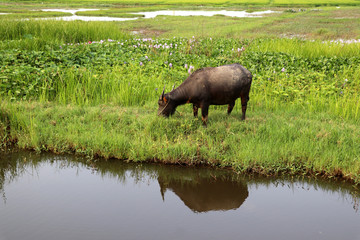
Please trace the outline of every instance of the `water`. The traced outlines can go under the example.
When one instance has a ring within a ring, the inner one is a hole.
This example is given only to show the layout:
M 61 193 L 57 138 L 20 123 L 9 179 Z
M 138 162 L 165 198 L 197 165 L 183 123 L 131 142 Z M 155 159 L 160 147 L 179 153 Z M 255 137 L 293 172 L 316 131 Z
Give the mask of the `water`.
M 144 15 L 144 18 L 154 18 L 157 16 L 163 15 L 170 16 L 210 16 L 221 15 L 231 17 L 260 17 L 265 14 L 275 13 L 274 12 L 274 11 L 269 10 L 249 13 L 245 11 L 229 11 L 225 10 L 215 11 L 198 11 L 194 10 L 190 11 L 174 10 L 160 10 L 162 11 L 146 12 L 139 12 L 135 14 L 139 14 Z
M 47 154 L 38 155 L 34 153 L 20 152 L 9 154 L 0 154 L 0 222 L 0 240 L 25 239 L 29 240 L 54 239 L 205 239 L 348 239 L 354 240 L 360 239 L 360 214 L 358 210 L 359 193 L 350 185 L 343 183 L 331 183 L 318 180 L 302 180 L 268 179 L 240 176 L 227 171 L 222 171 L 205 168 L 190 168 L 150 164 L 127 164 L 120 161 L 96 162 L 77 159 L 71 156 L 59 156 Z
M 160 10 L 162 11 L 144 12 L 137 12 L 132 14 L 137 14 L 144 15 L 144 19 L 153 18 L 161 15 L 172 16 L 207 16 L 222 15 L 232 17 L 261 17 L 267 14 L 274 13 L 276 12 L 270 10 L 258 12 L 249 13 L 245 11 L 229 11 L 225 10 L 215 11 L 206 11 L 194 10 L 190 11 L 178 10 Z M 76 15 L 76 12 L 83 11 L 89 11 L 100 10 L 98 9 L 70 9 L 72 10 L 66 9 L 42 9 L 42 11 L 51 11 L 72 13 L 72 16 L 62 17 L 58 17 L 54 19 L 69 21 L 77 20 L 88 21 L 126 21 L 131 20 L 140 19 L 142 18 L 126 18 L 108 17 L 86 16 L 80 16 Z

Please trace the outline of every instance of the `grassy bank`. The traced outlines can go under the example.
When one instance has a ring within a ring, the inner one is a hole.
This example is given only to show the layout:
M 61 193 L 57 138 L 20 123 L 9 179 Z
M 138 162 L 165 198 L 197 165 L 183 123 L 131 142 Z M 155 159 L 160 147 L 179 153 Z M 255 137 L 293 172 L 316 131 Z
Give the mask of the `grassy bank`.
M 247 122 L 240 121 L 239 111 L 227 118 L 225 109 L 210 109 L 210 123 L 207 129 L 203 127 L 200 119 L 193 119 L 189 106 L 180 108 L 173 118 L 167 119 L 156 116 L 155 104 L 142 107 L 122 107 L 105 105 L 92 107 L 70 106 L 60 106 L 55 104 L 21 103 L 12 103 L 3 101 L 0 106 L 2 111 L 1 118 L 6 117 L 10 127 L 10 135 L 17 140 L 18 147 L 59 153 L 70 152 L 96 157 L 114 158 L 135 161 L 154 161 L 185 164 L 206 164 L 231 167 L 240 172 L 258 172 L 264 174 L 276 174 L 280 173 L 295 174 L 324 175 L 330 177 L 343 177 L 359 183 L 360 179 L 360 145 L 359 130 L 354 122 L 337 118 L 327 114 L 311 114 L 305 111 L 285 111 L 278 109 L 271 111 L 261 108 L 250 108 Z

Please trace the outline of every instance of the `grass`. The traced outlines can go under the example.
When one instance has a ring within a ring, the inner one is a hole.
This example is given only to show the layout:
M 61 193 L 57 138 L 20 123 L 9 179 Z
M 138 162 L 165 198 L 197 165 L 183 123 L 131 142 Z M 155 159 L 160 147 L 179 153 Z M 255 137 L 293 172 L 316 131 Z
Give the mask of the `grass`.
M 292 6 L 308 6 L 312 7 L 317 6 L 358 6 L 359 2 L 356 0 L 296 0 L 235 0 L 230 2 L 225 0 L 197 0 L 193 1 L 189 0 L 163 0 L 160 4 L 175 5 L 199 5 L 222 6 L 251 5 L 257 5 Z M 93 5 L 95 1 L 83 0 L 45 0 L 39 1 L 35 0 L 31 1 L 23 0 L 18 0 L 12 1 L 6 0 L 5 3 L 9 2 L 11 3 L 15 2 L 18 3 L 29 3 L 34 4 L 38 3 L 55 4 L 53 3 L 62 4 L 72 4 Z M 159 4 L 160 1 L 150 0 L 143 1 L 129 0 L 97 0 L 95 4 L 103 4 L 134 5 L 138 4 L 145 5 L 150 5 Z
M 211 108 L 209 128 L 203 128 L 200 119 L 193 119 L 190 107 L 183 107 L 173 118 L 165 119 L 155 115 L 156 104 L 140 107 L 121 107 L 105 105 L 91 107 L 71 106 L 60 106 L 55 104 L 21 103 L 12 103 L 2 101 L 2 117 L 7 116 L 11 129 L 11 135 L 16 137 L 18 146 L 22 148 L 31 148 L 40 151 L 52 151 L 57 153 L 74 152 L 91 156 L 124 159 L 131 161 L 156 161 L 185 164 L 208 164 L 216 166 L 230 166 L 240 172 L 258 172 L 268 174 L 278 173 L 299 174 L 320 174 L 332 177 L 339 176 L 359 182 L 359 158 L 359 131 L 355 123 L 324 114 L 311 115 L 307 112 L 275 110 L 270 112 L 263 108 L 251 108 L 247 122 L 239 121 L 241 113 L 237 112 L 227 118 L 225 109 L 217 110 Z
M 360 37 L 359 26 L 359 21 L 353 21 L 359 17 L 358 8 L 349 7 L 333 8 L 322 8 L 317 11 L 311 10 L 295 13 L 288 17 L 276 20 L 272 25 L 267 28 L 266 33 L 271 34 L 280 35 L 286 37 L 294 37 L 312 39 L 357 39 Z M 261 28 L 254 31 L 265 31 Z
M 238 5 L 224 7 L 221 9 L 234 10 L 246 10 L 251 12 L 271 9 L 279 13 L 266 15 L 266 17 L 260 18 L 234 18 L 221 16 L 211 17 L 187 17 L 159 16 L 153 19 L 142 19 L 115 23 L 123 31 L 130 32 L 134 30 L 141 32 L 141 35 L 147 37 L 190 37 L 194 36 L 203 37 L 255 38 L 271 37 L 275 38 L 279 36 L 291 38 L 318 39 L 324 40 L 339 39 L 356 39 L 360 38 L 360 22 L 356 20 L 359 16 L 358 6 L 343 6 L 339 8 L 335 7 L 323 6 L 315 8 L 307 7 L 299 9 L 292 6 L 283 6 L 277 7 L 272 5 L 266 6 L 259 6 Z M 21 14 L 29 14 L 33 12 L 34 17 L 40 14 L 54 14 L 50 12 L 32 11 L 34 9 L 51 8 L 68 8 L 72 6 L 73 8 L 96 7 L 101 10 L 95 11 L 91 11 L 79 12 L 80 15 L 93 16 L 126 17 L 135 17 L 135 15 L 128 15 L 143 11 L 151 11 L 169 9 L 192 9 L 209 10 L 214 9 L 214 6 L 208 5 L 203 7 L 194 5 L 170 5 L 166 4 L 156 5 L 117 5 L 100 5 L 96 6 L 96 4 L 75 6 L 69 5 L 62 6 L 63 2 L 54 2 L 44 5 L 26 2 L 19 2 L 17 3 L 7 3 L 0 6 L 0 12 L 13 12 L 15 13 L 0 16 L 3 19 L 21 17 Z
M 359 132 L 356 127 L 359 123 L 360 108 L 359 89 L 360 44 L 326 41 L 330 35 L 341 38 L 351 38 L 357 34 L 358 21 L 348 24 L 349 35 L 335 29 L 339 28 L 329 22 L 350 23 L 345 19 L 337 19 L 348 14 L 350 18 L 357 16 L 356 7 L 339 8 L 328 7 L 320 11 L 284 12 L 266 18 L 246 19 L 219 17 L 158 17 L 154 19 L 117 23 L 46 21 L 16 21 L 4 17 L 0 23 L 0 93 L 0 133 L 1 147 L 13 141 L 19 147 L 60 153 L 69 152 L 96 157 L 123 159 L 131 161 L 155 161 L 186 164 L 206 164 L 231 167 L 240 172 L 257 172 L 265 174 L 322 175 L 348 179 L 358 184 L 360 180 L 359 159 Z M 233 116 L 226 117 L 226 106 L 210 108 L 208 128 L 203 128 L 200 119 L 194 119 L 189 105 L 180 107 L 174 117 L 165 120 L 156 116 L 156 102 L 165 83 L 168 88 L 175 82 L 177 87 L 189 74 L 186 65 L 195 67 L 216 66 L 234 62 L 241 63 L 253 73 L 254 79 L 250 95 L 248 118 L 244 123 L 240 121 L 240 103 L 236 105 Z M 296 28 L 297 21 L 308 20 L 307 24 L 318 23 L 317 27 L 304 38 L 316 35 L 317 40 L 289 39 L 274 37 L 288 32 L 286 22 L 292 23 L 294 36 L 306 29 Z M 146 35 L 150 35 L 156 31 L 164 38 L 146 39 L 130 36 L 129 31 L 147 29 Z M 311 16 L 317 16 L 316 20 L 310 20 Z
M 76 15 L 81 16 L 105 16 L 110 17 L 127 18 L 131 18 L 144 17 L 144 15 L 138 14 L 133 14 L 124 12 L 126 11 L 112 10 L 99 10 L 95 11 L 80 11 L 76 13 Z
M 16 12 L 6 12 L 9 14 L 4 15 L 0 15 L 0 19 L 10 19 L 27 18 L 51 18 L 58 17 L 69 16 L 73 15 L 71 13 L 57 12 L 52 12 L 34 11 L 30 11 L 24 10 L 26 11 Z
M 358 44 L 345 44 L 340 41 L 306 41 L 298 39 L 291 39 L 284 38 L 280 39 L 265 39 L 259 41 L 254 44 L 250 45 L 250 50 L 264 52 L 280 52 L 292 55 L 298 57 L 315 58 L 320 56 L 329 57 L 333 56 L 340 57 L 352 57 L 360 54 L 360 49 Z
M 234 18 L 221 16 L 209 17 L 201 17 L 203 16 L 194 17 L 159 16 L 153 19 L 141 19 L 133 21 L 127 21 L 118 23 L 121 28 L 127 31 L 138 30 L 143 30 L 143 35 L 151 37 L 171 37 L 175 36 L 184 37 L 190 37 L 194 36 L 203 37 L 214 37 L 225 36 L 231 38 L 256 38 L 271 37 L 276 38 L 280 36 L 290 38 L 313 39 L 327 40 L 336 39 L 356 39 L 360 38 L 360 22 L 355 20 L 359 18 L 358 7 L 343 7 L 339 8 L 327 7 L 323 7 L 315 11 L 309 8 L 304 11 L 292 13 L 286 12 L 284 8 L 272 8 L 276 13 L 267 15 L 262 18 Z M 199 24 L 192 24 L 196 22 Z
M 348 5 L 352 6 L 360 4 L 355 0 L 346 0 L 342 1 L 334 0 L 274 0 L 273 3 L 275 5 L 279 6 L 283 5 L 288 6 L 296 5 L 305 6 L 331 6 Z
M 43 50 L 47 48 L 56 46 L 56 48 L 65 43 L 75 43 L 92 41 L 104 38 L 108 38 L 121 39 L 129 37 L 130 34 L 120 31 L 117 25 L 113 23 L 95 22 L 84 22 L 80 21 L 72 22 L 52 20 L 39 20 L 15 21 L 11 19 L 5 19 L 0 22 L 0 30 L 2 34 L 0 37 L 0 49 L 14 49 Z

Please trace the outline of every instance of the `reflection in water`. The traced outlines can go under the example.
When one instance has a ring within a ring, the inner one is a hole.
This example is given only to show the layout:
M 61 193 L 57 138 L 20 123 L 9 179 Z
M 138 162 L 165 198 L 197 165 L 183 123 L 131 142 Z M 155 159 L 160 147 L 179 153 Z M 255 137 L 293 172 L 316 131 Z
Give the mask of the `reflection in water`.
M 226 178 L 213 178 L 197 177 L 194 179 L 185 175 L 178 179 L 168 179 L 159 175 L 158 180 L 160 186 L 161 194 L 164 200 L 164 195 L 167 189 L 173 191 L 184 203 L 190 209 L 195 212 L 205 212 L 215 210 L 230 210 L 239 208 L 248 196 L 248 191 L 246 186 L 240 181 L 232 181 Z
M 117 160 L 101 161 L 90 161 L 70 155 L 66 156 L 59 156 L 51 154 L 39 154 L 32 152 L 20 151 L 16 151 L 11 153 L 0 153 L 0 190 L 5 200 L 6 196 L 4 191 L 5 185 L 27 174 L 36 175 L 36 168 L 41 167 L 41 163 L 50 162 L 55 169 L 63 169 L 74 168 L 79 170 L 85 168 L 89 170 L 96 175 L 100 174 L 103 178 L 108 177 L 114 178 L 123 183 L 132 178 L 135 184 L 142 182 L 157 181 L 160 187 L 160 193 L 164 202 L 167 189 L 176 194 L 188 208 L 195 212 L 201 212 L 236 209 L 240 207 L 249 195 L 248 185 L 253 188 L 257 188 L 262 185 L 268 188 L 286 187 L 294 191 L 297 189 L 309 190 L 313 187 L 315 190 L 320 189 L 325 192 L 332 192 L 337 193 L 344 199 L 350 199 L 356 212 L 359 207 L 359 200 L 360 194 L 358 190 L 346 182 L 331 183 L 314 179 L 305 179 L 293 181 L 279 178 L 275 179 L 245 176 L 238 175 L 226 170 L 217 170 L 210 168 L 198 168 L 138 163 L 126 163 Z
M 0 204 L 0 239 L 88 239 L 240 239 L 360 239 L 360 215 L 358 211 L 359 193 L 353 186 L 345 183 L 334 183 L 313 179 L 273 179 L 236 175 L 229 171 L 206 168 L 189 168 L 152 164 L 132 164 L 119 161 L 90 161 L 72 156 L 61 156 L 23 152 L 16 152 L 8 154 L 0 153 L 0 191 L 4 197 Z
M 125 183 L 132 178 L 135 184 L 157 180 L 160 187 L 160 193 L 164 202 L 167 189 L 176 194 L 183 202 L 186 206 L 195 212 L 205 212 L 213 210 L 227 210 L 239 208 L 244 202 L 249 195 L 248 185 L 253 188 L 257 188 L 262 185 L 268 188 L 286 187 L 294 191 L 297 189 L 310 190 L 312 187 L 317 190 L 320 189 L 325 192 L 330 192 L 337 193 L 344 199 L 352 199 L 353 207 L 356 211 L 359 207 L 359 191 L 351 185 L 344 182 L 332 183 L 314 179 L 306 178 L 301 180 L 291 181 L 279 178 L 275 179 L 245 176 L 238 175 L 226 170 L 217 170 L 210 168 L 198 168 L 138 163 L 126 163 L 117 160 L 101 161 L 90 161 L 70 155 L 66 156 L 61 156 L 50 154 L 39 154 L 32 152 L 21 151 L 17 151 L 10 153 L 0 153 L 0 192 L 5 197 L 4 189 L 6 185 L 25 175 L 36 175 L 37 168 L 41 168 L 42 163 L 51 163 L 55 169 L 63 169 L 74 168 L 79 170 L 86 168 L 96 175 L 101 175 L 102 178 L 109 177 L 114 178 L 123 183 Z

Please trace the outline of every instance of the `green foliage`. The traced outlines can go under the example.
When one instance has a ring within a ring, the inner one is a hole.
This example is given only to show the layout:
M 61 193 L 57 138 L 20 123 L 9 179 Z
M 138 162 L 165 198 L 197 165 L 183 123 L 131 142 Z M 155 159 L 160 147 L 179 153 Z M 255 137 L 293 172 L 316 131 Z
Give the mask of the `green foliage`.
M 96 22 L 86 22 L 78 21 L 72 22 L 68 21 L 46 20 L 25 20 L 27 21 L 8 19 L 7 18 L 0 21 L 0 32 L 2 33 L 0 36 L 0 49 L 14 49 L 12 48 L 31 50 L 46 50 L 49 48 L 58 48 L 60 44 L 69 43 L 80 43 L 97 40 L 104 38 L 121 39 L 128 38 L 129 35 L 119 30 L 116 24 L 112 23 Z
M 172 39 L 125 39 L 117 41 L 110 40 L 72 44 L 62 44 L 44 51 L 9 49 L 0 51 L 1 58 L 0 77 L 0 95 L 15 100 L 55 101 L 62 104 L 92 105 L 114 103 L 123 106 L 143 105 L 150 101 L 154 102 L 160 93 L 162 86 L 180 85 L 189 75 L 190 65 L 195 69 L 208 66 L 217 66 L 237 62 L 248 68 L 254 75 L 251 97 L 253 105 L 263 105 L 272 110 L 278 105 L 295 106 L 315 111 L 330 110 L 335 114 L 343 117 L 357 119 L 359 106 L 358 100 L 359 82 L 360 48 L 359 43 L 343 44 L 345 43 L 315 42 L 292 40 L 259 40 L 251 41 L 220 38 L 216 39 L 174 38 Z M 316 55 L 309 52 L 311 48 L 319 49 Z M 283 52 L 279 47 L 282 43 L 286 46 Z M 340 47 L 343 54 L 338 54 Z
M 248 5 L 264 5 L 287 6 L 329 6 L 348 5 L 352 6 L 355 5 L 359 5 L 359 1 L 355 0 L 290 0 L 235 0 L 231 1 L 223 0 L 164 0 L 160 2 L 159 1 L 151 0 L 133 1 L 135 0 L 99 0 L 95 2 L 98 4 L 118 4 L 125 5 L 146 4 L 151 5 L 155 4 L 180 5 L 191 5 L 189 4 L 198 5 L 225 6 Z M 40 0 L 32 0 L 31 3 L 39 2 L 44 3 L 79 4 L 84 4 L 93 5 L 95 1 L 87 0 Z M 26 0 L 19 0 L 11 1 L 7 0 L 4 2 L 29 2 Z
M 242 40 L 231 38 L 204 38 L 136 39 L 122 33 L 115 24 L 107 23 L 58 22 L 56 26 L 50 22 L 38 21 L 26 22 L 8 21 L 10 28 L 1 22 L 0 63 L 0 136 L 2 142 L 15 139 L 19 147 L 58 152 L 74 152 L 90 156 L 112 157 L 134 161 L 149 160 L 158 160 L 166 162 L 195 164 L 202 163 L 221 166 L 230 166 L 240 171 L 255 171 L 265 173 L 287 172 L 304 174 L 309 173 L 339 175 L 359 182 L 359 133 L 357 129 L 360 113 L 359 81 L 360 69 L 360 43 L 305 41 L 294 39 L 268 39 Z M 164 85 L 169 89 L 174 83 L 178 86 L 196 69 L 209 66 L 217 66 L 236 62 L 242 64 L 253 73 L 253 80 L 248 111 L 248 122 L 239 122 L 240 103 L 236 104 L 234 114 L 226 118 L 226 106 L 211 107 L 208 128 L 203 128 L 200 119 L 193 119 L 189 105 L 178 107 L 176 115 L 166 120 L 156 116 L 156 103 Z
M 208 127 L 204 128 L 200 119 L 193 118 L 190 109 L 181 109 L 171 118 L 167 119 L 156 116 L 156 108 L 152 105 L 141 107 L 123 107 L 104 105 L 88 107 L 69 105 L 63 106 L 51 103 L 35 103 L 2 101 L 0 105 L 0 110 L 8 119 L 12 137 L 18 140 L 17 145 L 22 148 L 29 148 L 41 151 L 52 151 L 56 153 L 73 153 L 95 157 L 113 158 L 134 161 L 155 161 L 185 164 L 206 164 L 215 166 L 230 167 L 238 171 L 245 172 L 251 171 L 266 174 L 286 173 L 291 174 L 321 174 L 330 177 L 341 176 L 360 184 L 360 163 L 358 158 L 360 154 L 359 124 L 324 113 L 313 114 L 306 111 L 298 111 L 278 108 L 272 111 L 267 111 L 263 108 L 250 109 L 248 121 L 239 121 L 241 113 L 237 112 L 228 117 L 225 109 L 211 109 Z

